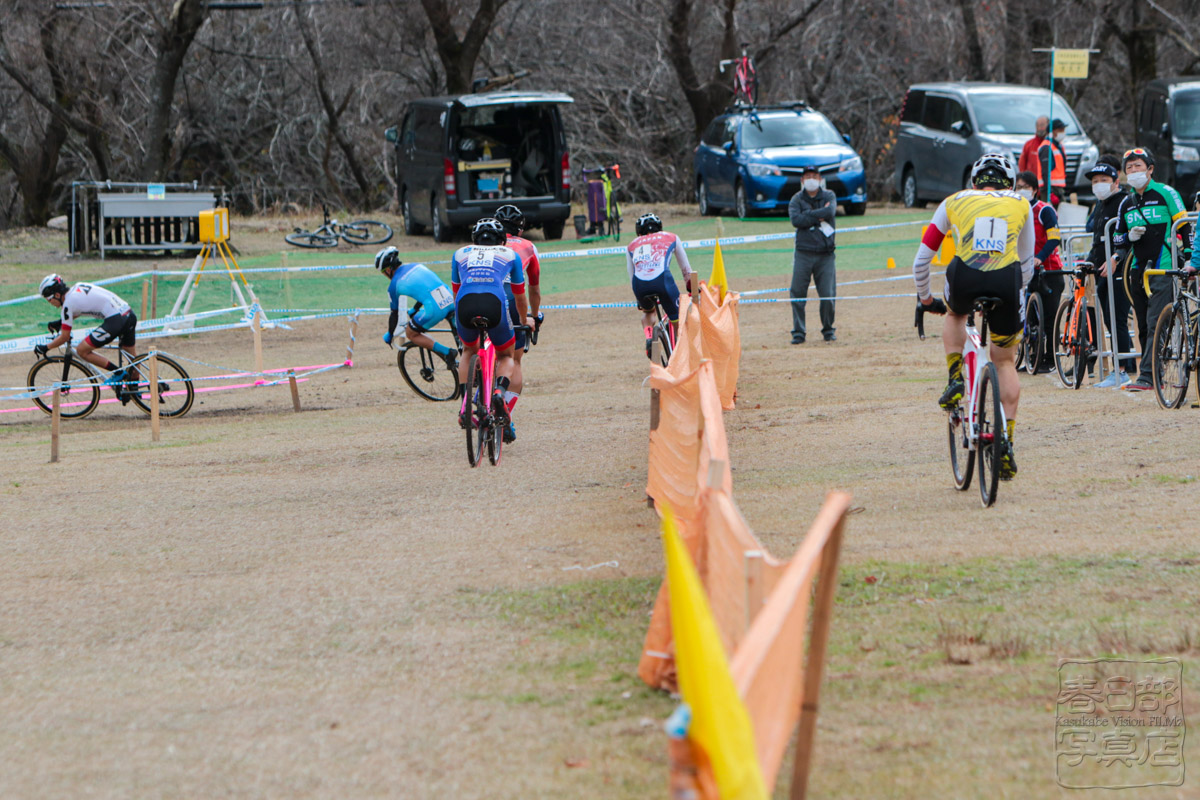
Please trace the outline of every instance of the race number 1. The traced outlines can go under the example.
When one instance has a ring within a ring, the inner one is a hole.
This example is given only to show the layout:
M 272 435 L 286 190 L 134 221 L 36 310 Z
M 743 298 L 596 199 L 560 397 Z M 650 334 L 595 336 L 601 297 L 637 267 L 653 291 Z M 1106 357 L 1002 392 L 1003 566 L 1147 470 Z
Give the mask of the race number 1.
M 991 217 L 981 217 L 976 220 L 974 225 L 972 249 L 978 252 L 1002 252 L 1006 249 L 1007 239 L 1007 221 L 1001 218 Z

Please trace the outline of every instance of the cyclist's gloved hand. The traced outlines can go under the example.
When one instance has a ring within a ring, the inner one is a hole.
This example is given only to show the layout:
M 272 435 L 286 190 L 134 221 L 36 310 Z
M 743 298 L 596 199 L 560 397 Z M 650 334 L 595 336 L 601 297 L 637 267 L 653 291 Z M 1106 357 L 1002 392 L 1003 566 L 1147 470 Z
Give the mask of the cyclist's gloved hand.
M 33 349 L 34 354 L 39 357 L 45 357 L 47 353 L 49 348 L 46 344 L 36 344 Z
M 940 315 L 946 314 L 948 309 L 945 304 L 940 298 L 932 297 L 929 303 L 921 303 L 922 309 L 928 313 Z
M 382 338 L 385 344 L 391 345 L 393 338 L 393 333 L 389 331 L 384 333 Z
M 1137 226 L 1130 229 L 1128 237 L 1130 241 L 1138 241 L 1145 234 L 1147 230 L 1145 226 Z
M 535 327 L 539 330 L 544 320 L 544 313 L 540 312 L 535 316 Z

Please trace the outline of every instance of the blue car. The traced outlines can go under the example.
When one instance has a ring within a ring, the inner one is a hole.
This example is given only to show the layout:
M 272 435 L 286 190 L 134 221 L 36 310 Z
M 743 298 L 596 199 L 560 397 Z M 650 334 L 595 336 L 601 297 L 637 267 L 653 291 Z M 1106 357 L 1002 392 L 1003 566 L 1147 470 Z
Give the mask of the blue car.
M 865 214 L 867 198 L 863 159 L 849 145 L 849 137 L 840 133 L 827 117 L 802 103 L 791 104 L 732 109 L 714 119 L 705 131 L 694 157 L 696 195 L 701 215 L 712 215 L 724 208 L 733 208 L 741 218 L 769 212 L 785 212 L 791 197 L 802 188 L 801 175 L 805 167 L 817 165 L 825 184 L 851 216 Z

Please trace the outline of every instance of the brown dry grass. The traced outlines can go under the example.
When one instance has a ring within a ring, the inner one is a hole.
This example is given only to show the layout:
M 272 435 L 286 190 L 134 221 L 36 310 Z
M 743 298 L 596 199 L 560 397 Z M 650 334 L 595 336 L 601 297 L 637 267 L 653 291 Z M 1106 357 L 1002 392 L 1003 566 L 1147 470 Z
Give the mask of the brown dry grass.
M 653 517 L 644 504 L 648 396 L 639 330 L 628 312 L 555 312 L 529 362 L 529 386 L 517 412 L 520 437 L 498 469 L 469 470 L 451 408 L 417 400 L 401 382 L 376 318 L 364 320 L 355 366 L 300 385 L 305 412 L 292 414 L 286 388 L 210 394 L 153 445 L 141 413 L 105 405 L 89 420 L 65 425 L 62 463 L 49 465 L 46 417 L 11 414 L 0 419 L 3 472 L 0 491 L 0 797 L 645 797 L 663 794 L 665 759 L 657 724 L 671 704 L 630 680 L 661 560 Z M 1175 641 L 1196 600 L 1193 569 L 1159 567 L 1196 553 L 1196 411 L 1161 412 L 1151 397 L 1056 389 L 1047 377 L 1026 378 L 1017 442 L 1021 473 L 989 511 L 951 487 L 942 418 L 933 406 L 943 375 L 940 341 L 915 341 L 909 300 L 842 302 L 838 343 L 789 346 L 783 305 L 745 306 L 740 408 L 726 415 L 738 504 L 767 546 L 780 556 L 793 550 L 827 490 L 848 488 L 864 511 L 852 518 L 812 784 L 825 797 L 1053 796 L 1051 700 L 1056 656 L 1100 654 L 1104 645 L 1089 622 L 1108 632 L 1127 613 L 1135 641 Z M 266 334 L 269 366 L 334 362 L 345 352 L 346 323 L 335 319 Z M 249 334 L 238 332 L 171 341 L 171 352 L 241 368 L 252 364 Z M 928 581 L 982 563 L 1010 576 L 979 592 L 929 598 Z M 951 639 L 986 624 L 997 635 L 963 665 L 949 664 L 937 639 L 939 614 Z M 1057 558 L 1090 558 L 1103 567 L 1131 555 L 1148 566 L 1113 578 L 1063 578 Z M 7 357 L 0 365 L 0 386 L 22 383 L 27 362 Z M 898 563 L 928 570 L 889 595 Z M 1168 631 L 1146 633 L 1147 619 L 1164 619 Z M 613 560 L 619 568 L 567 570 Z M 887 573 L 869 592 L 861 579 Z

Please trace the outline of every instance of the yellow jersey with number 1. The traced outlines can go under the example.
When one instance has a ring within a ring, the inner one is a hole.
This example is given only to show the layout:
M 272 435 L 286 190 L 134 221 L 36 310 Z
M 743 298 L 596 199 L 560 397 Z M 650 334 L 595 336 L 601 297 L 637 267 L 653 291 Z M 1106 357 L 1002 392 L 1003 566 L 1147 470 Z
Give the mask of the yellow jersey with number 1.
M 1020 265 L 1017 247 L 1018 238 L 1030 215 L 1030 204 L 1023 197 L 1011 191 L 991 191 L 970 189 L 961 191 L 947 198 L 943 203 L 955 244 L 957 256 L 969 267 L 983 271 L 997 270 L 1015 264 Z

